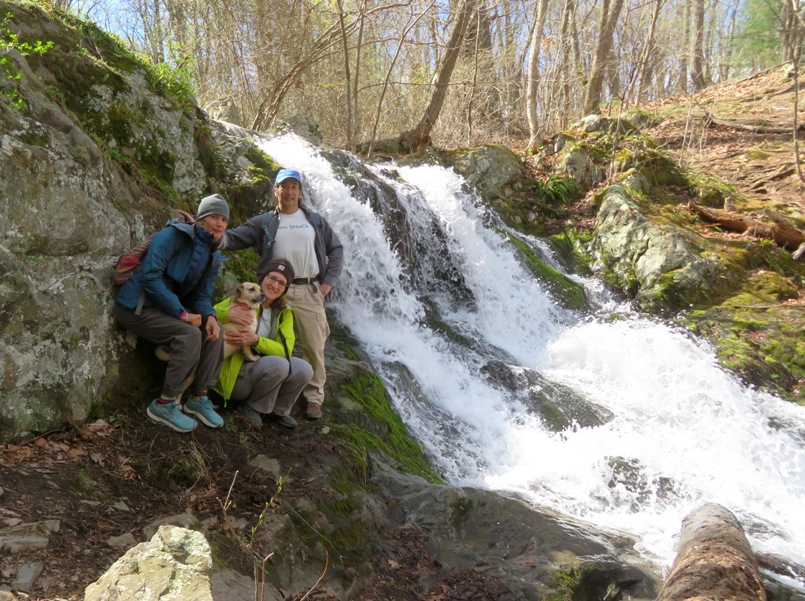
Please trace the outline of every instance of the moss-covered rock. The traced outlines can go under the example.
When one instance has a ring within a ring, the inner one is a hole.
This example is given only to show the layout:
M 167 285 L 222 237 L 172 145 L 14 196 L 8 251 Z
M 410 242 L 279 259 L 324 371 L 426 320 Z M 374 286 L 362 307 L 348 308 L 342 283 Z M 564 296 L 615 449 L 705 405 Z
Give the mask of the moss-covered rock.
M 420 476 L 431 482 L 443 482 L 433 469 L 429 460 L 417 443 L 413 441 L 401 419 L 391 405 L 390 399 L 383 383 L 377 375 L 367 375 L 343 385 L 342 389 L 354 404 L 349 411 L 353 417 L 348 425 L 340 426 L 337 430 L 338 434 L 346 440 L 358 457 L 364 457 L 376 450 L 381 451 L 395 463 L 395 468 L 404 472 Z
M 555 269 L 542 260 L 536 252 L 522 240 L 511 234 L 506 233 L 509 240 L 519 252 L 528 268 L 537 279 L 544 284 L 558 303 L 565 308 L 580 311 L 590 310 L 590 305 L 583 287 L 578 283 L 559 271 Z

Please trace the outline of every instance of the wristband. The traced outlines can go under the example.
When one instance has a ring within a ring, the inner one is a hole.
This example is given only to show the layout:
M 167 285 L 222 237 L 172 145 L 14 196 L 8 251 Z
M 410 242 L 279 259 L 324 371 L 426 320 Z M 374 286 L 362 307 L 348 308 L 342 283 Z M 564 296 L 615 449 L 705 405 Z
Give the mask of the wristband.
M 184 321 L 186 321 L 186 316 L 188 315 L 188 311 L 187 310 L 183 310 L 181 314 L 177 317 L 181 320 Z

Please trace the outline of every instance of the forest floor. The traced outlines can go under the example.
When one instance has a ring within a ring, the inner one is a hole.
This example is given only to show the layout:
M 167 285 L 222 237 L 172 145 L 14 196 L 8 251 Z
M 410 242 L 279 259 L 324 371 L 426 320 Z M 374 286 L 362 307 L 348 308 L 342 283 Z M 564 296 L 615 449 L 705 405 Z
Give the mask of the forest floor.
M 293 468 L 296 485 L 283 490 L 276 507 L 279 512 L 288 496 L 327 494 L 317 477 L 317 453 L 326 453 L 333 463 L 343 451 L 320 435 L 330 416 L 312 424 L 298 415 L 300 427 L 292 432 L 271 424 L 258 431 L 249 428 L 236 414 L 226 414 L 228 426 L 218 432 L 201 427 L 191 435 L 179 435 L 146 419 L 143 406 L 116 414 L 114 421 L 101 420 L 11 444 L 0 444 L 0 528 L 58 519 L 59 527 L 46 548 L 23 556 L 0 551 L 0 599 L 81 600 L 85 586 L 97 580 L 125 550 L 108 545 L 109 538 L 130 532 L 142 540 L 142 529 L 165 515 L 186 512 L 203 519 L 223 520 L 221 503 L 231 491 L 231 499 L 241 513 L 261 514 L 265 501 L 276 494 L 276 481 L 258 476 L 248 462 L 254 451 L 282 459 L 283 468 Z M 793 126 L 794 89 L 792 80 L 780 68 L 727 84 L 715 86 L 694 95 L 661 100 L 644 107 L 660 117 L 659 123 L 643 131 L 657 140 L 685 167 L 708 172 L 736 186 L 742 194 L 794 219 L 804 219 L 805 197 L 794 159 Z M 455 574 L 434 584 L 427 592 L 414 593 L 423 573 L 422 561 L 401 565 L 378 556 L 374 585 L 363 599 L 507 599 L 507 592 L 496 583 L 482 578 L 475 573 Z M 42 561 L 45 567 L 30 594 L 8 592 L 21 562 Z M 185 487 L 168 486 L 153 475 L 179 464 L 177 458 L 197 457 L 195 469 L 184 468 Z M 415 533 L 398 532 L 394 543 L 402 549 L 413 546 L 421 560 L 425 552 Z M 234 472 L 242 475 L 232 488 Z M 326 599 L 313 594 L 310 599 Z
M 768 221 L 764 211 L 782 216 L 794 227 L 805 230 L 805 185 L 800 177 L 795 159 L 794 124 L 795 86 L 787 67 L 778 67 L 738 80 L 711 86 L 695 94 L 677 96 L 640 104 L 637 108 L 651 114 L 653 123 L 640 128 L 640 132 L 652 138 L 691 177 L 704 176 L 721 183 L 727 192 L 728 202 L 725 208 Z M 569 215 L 580 228 L 593 227 L 592 198 L 601 190 L 593 189 L 570 209 L 570 215 L 561 214 L 547 224 L 548 231 L 565 228 Z M 805 162 L 805 78 L 800 78 L 798 106 L 799 149 L 800 161 Z M 554 174 L 551 156 L 543 165 L 538 154 L 525 158 L 526 167 L 533 179 L 544 179 Z M 710 224 L 701 223 L 702 232 L 714 237 L 734 238 L 742 235 Z M 700 200 L 679 189 L 678 204 L 684 205 Z M 611 105 L 602 110 L 603 116 L 618 118 L 618 105 Z M 524 145 L 516 150 L 525 156 Z M 801 169 L 805 178 L 805 164 Z
M 763 206 L 799 221 L 799 228 L 805 224 L 805 185 L 800 178 L 795 160 L 794 125 L 795 86 L 787 68 L 775 68 L 735 81 L 709 87 L 696 94 L 659 100 L 642 106 L 660 118 L 658 125 L 642 130 L 665 147 L 680 166 L 713 175 L 734 186 L 755 207 Z M 805 85 L 800 76 L 798 106 L 799 145 L 800 161 L 805 161 Z
M 164 517 L 186 514 L 202 522 L 213 538 L 211 542 L 241 574 L 252 574 L 251 553 L 228 532 L 237 533 L 243 542 L 263 511 L 266 521 L 290 511 L 301 497 L 322 502 L 334 494 L 327 475 L 348 461 L 349 450 L 327 434 L 328 424 L 338 420 L 325 405 L 323 420 L 307 422 L 298 408 L 293 411 L 300 425 L 295 431 L 267 422 L 261 430 L 251 427 L 237 412 L 224 409 L 225 427 L 215 431 L 200 424 L 192 434 L 179 434 L 148 420 L 142 407 L 117 413 L 113 422 L 102 419 L 17 443 L 0 445 L 0 600 L 77 601 L 84 598 L 84 589 L 102 575 L 132 544 L 113 545 L 110 541 L 129 533 L 138 541 L 147 540 L 146 530 Z M 390 529 L 383 537 L 389 554 L 373 553 L 371 582 L 354 601 L 456 601 L 463 599 L 506 601 L 514 599 L 506 587 L 494 577 L 471 570 L 445 571 L 428 553 L 426 535 L 416 527 L 404 526 Z M 14 553 L 2 548 L 6 535 L 15 526 L 34 537 L 47 531 L 47 548 Z M 45 566 L 30 592 L 11 592 L 19 566 L 40 562 Z M 325 585 L 311 581 L 309 590 L 292 594 L 282 590 L 285 600 L 334 601 L 338 599 Z M 278 459 L 286 477 L 282 488 L 274 477 L 249 462 L 257 454 Z M 254 548 L 260 556 L 283 550 Z M 57 522 L 58 529 L 46 526 Z

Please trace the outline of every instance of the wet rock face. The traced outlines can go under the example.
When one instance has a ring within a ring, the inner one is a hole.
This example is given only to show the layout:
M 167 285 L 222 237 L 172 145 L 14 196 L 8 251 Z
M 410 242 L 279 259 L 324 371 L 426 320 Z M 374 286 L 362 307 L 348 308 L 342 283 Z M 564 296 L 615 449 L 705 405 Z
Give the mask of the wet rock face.
M 538 372 L 523 368 L 514 369 L 502 361 L 492 360 L 482 367 L 481 371 L 491 383 L 519 395 L 529 410 L 539 416 L 544 426 L 554 433 L 575 428 L 598 427 L 614 419 L 613 413 L 607 409 L 590 401 L 581 394 L 566 386 L 550 380 Z
M 655 597 L 655 580 L 646 572 L 617 558 L 632 543 L 601 533 L 592 533 L 587 526 L 535 511 L 524 503 L 487 491 L 431 485 L 385 470 L 379 470 L 374 479 L 383 492 L 396 500 L 389 516 L 395 525 L 415 524 L 429 534 L 429 550 L 435 560 L 456 570 L 488 565 L 517 599 L 544 599 L 559 594 L 575 599 L 593 599 L 614 598 L 613 592 L 643 599 Z

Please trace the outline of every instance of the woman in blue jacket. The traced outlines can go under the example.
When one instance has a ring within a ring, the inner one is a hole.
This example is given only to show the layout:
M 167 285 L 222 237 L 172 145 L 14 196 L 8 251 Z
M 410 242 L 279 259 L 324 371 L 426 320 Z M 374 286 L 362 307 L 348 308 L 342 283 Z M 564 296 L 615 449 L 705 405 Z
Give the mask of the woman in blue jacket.
M 195 223 L 173 222 L 154 235 L 141 264 L 142 268 L 125 282 L 117 295 L 113 316 L 127 329 L 144 338 L 167 348 L 170 355 L 160 396 L 148 406 L 147 415 L 153 420 L 180 432 L 191 432 L 198 423 L 187 414 L 193 415 L 206 425 L 215 428 L 223 426 L 223 420 L 216 412 L 207 395 L 207 390 L 216 384 L 223 361 L 223 338 L 211 300 L 214 283 L 222 258 L 217 249 L 228 225 L 229 209 L 227 202 L 220 194 L 213 194 L 200 201 Z M 191 393 L 181 412 L 178 402 L 187 388 Z

